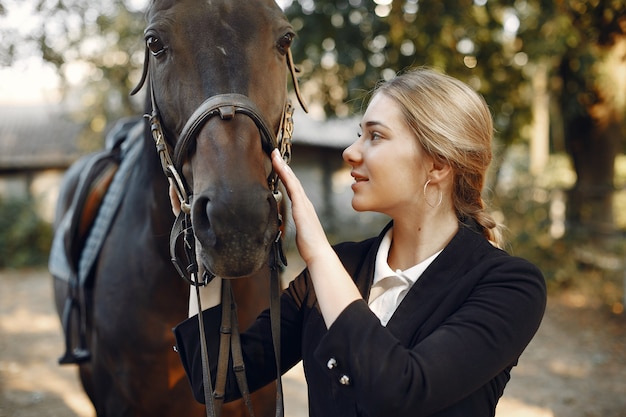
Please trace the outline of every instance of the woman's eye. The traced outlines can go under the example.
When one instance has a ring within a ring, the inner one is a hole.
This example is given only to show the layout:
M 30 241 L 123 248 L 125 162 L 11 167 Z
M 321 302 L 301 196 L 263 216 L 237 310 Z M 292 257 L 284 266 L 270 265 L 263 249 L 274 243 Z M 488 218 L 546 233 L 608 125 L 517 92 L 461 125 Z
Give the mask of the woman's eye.
M 165 53 L 166 49 L 165 45 L 163 43 L 158 37 L 154 36 L 150 36 L 146 38 L 146 45 L 148 49 L 149 49 L 153 56 L 158 57 Z
M 365 139 L 370 140 L 377 140 L 382 138 L 382 136 L 377 132 L 357 132 L 357 137 L 360 138 L 365 137 Z

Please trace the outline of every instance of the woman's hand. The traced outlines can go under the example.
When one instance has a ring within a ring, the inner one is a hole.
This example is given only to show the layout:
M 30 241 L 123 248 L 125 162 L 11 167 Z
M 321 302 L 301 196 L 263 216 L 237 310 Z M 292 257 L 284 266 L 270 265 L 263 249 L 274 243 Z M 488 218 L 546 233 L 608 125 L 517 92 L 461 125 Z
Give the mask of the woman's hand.
M 296 231 L 296 243 L 301 256 L 307 265 L 311 262 L 318 256 L 322 256 L 332 249 L 327 239 L 323 228 L 312 203 L 306 194 L 301 183 L 292 170 L 282 158 L 278 150 L 276 148 L 271 154 L 273 167 L 285 186 L 292 205 L 292 215 L 294 220 Z
M 180 201 L 173 184 L 172 179 L 168 178 L 169 184 L 169 194 L 172 211 L 175 216 L 177 217 L 181 210 L 181 205 Z

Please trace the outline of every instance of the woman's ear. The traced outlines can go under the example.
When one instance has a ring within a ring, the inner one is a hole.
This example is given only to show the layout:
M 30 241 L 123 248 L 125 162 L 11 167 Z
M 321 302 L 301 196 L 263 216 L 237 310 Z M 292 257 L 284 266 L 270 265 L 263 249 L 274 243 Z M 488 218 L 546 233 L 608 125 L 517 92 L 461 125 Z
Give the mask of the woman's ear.
M 430 180 L 431 178 L 431 183 L 438 183 L 452 177 L 452 168 L 447 162 L 438 160 L 433 158 L 432 161 L 432 165 L 430 170 L 428 174 Z

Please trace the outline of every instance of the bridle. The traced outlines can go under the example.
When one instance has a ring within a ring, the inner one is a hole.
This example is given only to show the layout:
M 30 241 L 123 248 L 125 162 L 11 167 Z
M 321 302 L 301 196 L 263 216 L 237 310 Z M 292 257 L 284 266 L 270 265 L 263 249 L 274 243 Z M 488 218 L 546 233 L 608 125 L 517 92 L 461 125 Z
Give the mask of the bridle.
M 191 211 L 192 191 L 181 172 L 189 150 L 203 126 L 211 117 L 219 116 L 223 121 L 232 119 L 239 113 L 252 119 L 259 131 L 263 149 L 269 156 L 274 149 L 278 148 L 283 159 L 290 163 L 293 131 L 293 107 L 290 99 L 286 100 L 277 134 L 270 130 L 269 126 L 259 109 L 247 96 L 240 94 L 221 94 L 210 97 L 197 108 L 185 124 L 172 154 L 163 129 L 154 91 L 154 76 L 149 76 L 151 113 L 145 116 L 149 121 L 151 133 L 159 156 L 163 172 L 173 185 L 180 203 L 181 210 L 175 221 L 170 233 L 170 253 L 172 262 L 180 276 L 191 285 L 196 287 L 196 296 L 199 309 L 198 320 L 202 359 L 205 404 L 208 417 L 219 417 L 224 399 L 228 363 L 231 351 L 233 356 L 233 366 L 240 391 L 251 417 L 254 416 L 247 384 L 239 336 L 237 313 L 230 279 L 222 279 L 222 322 L 220 328 L 220 344 L 215 389 L 212 387 L 200 297 L 199 287 L 206 285 L 216 276 L 206 269 L 201 279 L 198 275 L 198 268 L 195 252 L 195 238 L 191 222 Z M 280 273 L 287 264 L 282 248 L 280 228 L 269 253 L 270 281 L 270 316 L 276 364 L 277 380 L 276 417 L 284 416 L 284 408 L 280 364 Z M 306 113 L 307 109 L 300 92 L 296 75 L 298 71 L 293 62 L 291 51 L 287 48 L 286 63 L 291 75 L 297 99 Z M 272 169 L 267 179 L 269 188 L 279 205 L 282 198 L 277 174 Z M 143 73 L 140 81 L 131 94 L 138 92 L 148 78 L 150 51 L 146 47 Z M 177 248 L 181 240 L 187 261 L 183 262 L 179 259 Z M 280 227 L 282 219 L 279 211 L 278 221 Z

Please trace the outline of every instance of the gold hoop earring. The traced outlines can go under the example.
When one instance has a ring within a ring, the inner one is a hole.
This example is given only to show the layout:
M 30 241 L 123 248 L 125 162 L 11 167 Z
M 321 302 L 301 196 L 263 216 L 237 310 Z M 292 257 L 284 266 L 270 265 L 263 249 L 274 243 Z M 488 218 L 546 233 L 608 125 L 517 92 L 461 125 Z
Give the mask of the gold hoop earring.
M 443 195 L 441 190 L 437 190 L 439 191 L 439 195 L 437 203 L 433 205 L 429 202 L 427 197 L 426 194 L 426 190 L 431 181 L 432 180 L 428 179 L 425 184 L 423 190 L 424 200 L 428 206 L 429 206 L 434 209 L 439 207 L 441 205 L 442 201 Z

